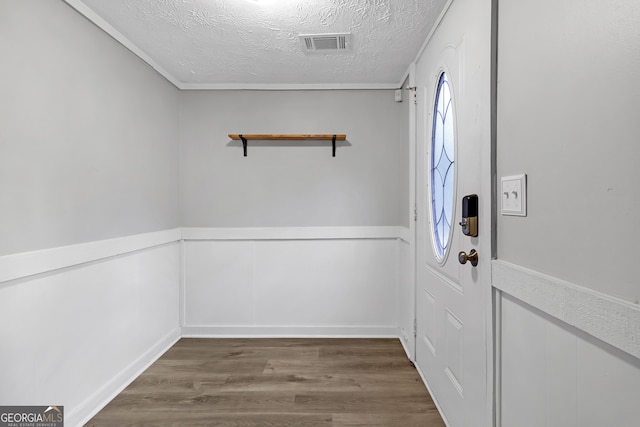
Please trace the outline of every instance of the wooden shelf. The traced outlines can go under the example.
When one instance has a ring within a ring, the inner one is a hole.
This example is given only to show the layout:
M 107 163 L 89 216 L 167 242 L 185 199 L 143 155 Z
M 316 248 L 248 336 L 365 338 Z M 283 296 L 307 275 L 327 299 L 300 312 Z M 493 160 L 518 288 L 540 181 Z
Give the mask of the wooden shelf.
M 323 140 L 332 141 L 333 147 L 333 157 L 335 157 L 336 147 L 335 141 L 342 141 L 346 140 L 346 134 L 227 134 L 233 140 L 240 140 L 243 142 L 244 154 L 245 158 L 247 155 L 247 140 L 278 140 L 282 141 L 301 140 Z
M 334 134 L 229 134 L 228 136 L 233 140 L 241 140 L 243 136 L 246 140 L 327 140 L 332 141 Z M 336 134 L 335 136 L 337 141 L 342 141 L 346 140 L 346 134 Z

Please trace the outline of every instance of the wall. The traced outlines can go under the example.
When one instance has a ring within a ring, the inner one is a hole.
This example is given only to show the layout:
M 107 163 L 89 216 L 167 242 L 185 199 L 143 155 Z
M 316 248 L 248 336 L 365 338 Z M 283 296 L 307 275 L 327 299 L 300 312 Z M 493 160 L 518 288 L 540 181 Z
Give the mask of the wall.
M 0 1 L 0 208 L 0 379 L 0 405 L 64 404 L 66 425 L 81 425 L 180 336 L 178 312 L 180 259 L 178 221 L 178 91 L 136 57 L 60 0 Z
M 406 222 L 405 182 L 400 182 L 403 175 L 402 148 L 409 143 L 400 137 L 402 106 L 394 101 L 394 91 L 258 91 L 184 92 L 180 95 L 181 173 L 181 216 L 187 231 L 184 257 L 183 326 L 186 335 L 396 336 L 398 323 L 398 282 L 397 267 L 399 224 Z M 285 143 L 249 141 L 248 157 L 243 157 L 241 143 L 229 141 L 227 133 L 346 133 L 348 141 L 338 145 L 336 157 L 331 157 L 331 143 L 311 141 Z
M 408 141 L 399 137 L 404 126 L 402 105 L 395 102 L 393 91 L 252 91 L 184 92 L 180 94 L 181 180 L 181 212 L 185 233 L 183 311 L 184 334 L 194 336 L 273 336 L 398 336 L 398 252 L 399 224 L 406 223 L 406 182 L 401 182 L 406 166 L 402 153 Z M 338 145 L 336 157 L 331 157 L 331 143 L 313 141 L 289 142 L 249 141 L 248 157 L 243 157 L 241 143 L 229 141 L 228 133 L 346 133 L 347 141 Z
M 0 70 L 0 255 L 61 246 L 170 228 L 178 226 L 178 91 L 140 60 L 61 1 L 35 0 L 26 2 L 6 1 L 0 3 L 0 54 L 3 64 Z
M 183 227 L 298 227 L 321 226 L 394 226 L 400 224 L 405 211 L 400 209 L 400 195 L 406 183 L 399 183 L 401 165 L 398 134 L 401 123 L 401 106 L 394 102 L 393 91 L 258 91 L 184 92 L 180 94 L 181 182 L 181 213 Z M 348 142 L 338 146 L 336 158 L 332 158 L 330 143 L 298 142 L 292 144 L 249 141 L 248 157 L 243 157 L 240 142 L 230 143 L 228 133 L 346 133 Z
M 633 70 L 640 70 L 640 3 L 633 0 L 618 0 L 606 2 L 572 0 L 559 3 L 550 1 L 500 2 L 498 114 L 498 177 L 523 172 L 528 174 L 528 216 L 524 218 L 498 216 L 498 257 L 504 260 L 637 303 L 640 299 L 635 266 L 623 254 L 635 252 L 640 235 L 640 229 L 629 225 L 627 220 L 640 210 L 640 198 L 636 197 L 640 173 L 635 162 L 640 156 L 638 109 L 636 100 L 640 97 L 640 82 Z
M 637 405 L 632 397 L 640 394 L 640 294 L 635 267 L 624 254 L 634 253 L 640 233 L 628 220 L 640 207 L 640 201 L 636 196 L 640 173 L 635 163 L 640 154 L 637 136 L 640 132 L 635 100 L 640 96 L 640 85 L 634 70 L 640 69 L 640 4 L 634 0 L 596 1 L 504 1 L 499 1 L 497 155 L 499 176 L 528 173 L 528 217 L 498 217 L 498 259 L 493 266 L 493 285 L 498 289 L 496 310 L 498 381 L 498 418 L 504 426 L 595 426 L 605 424 L 628 426 L 637 425 Z

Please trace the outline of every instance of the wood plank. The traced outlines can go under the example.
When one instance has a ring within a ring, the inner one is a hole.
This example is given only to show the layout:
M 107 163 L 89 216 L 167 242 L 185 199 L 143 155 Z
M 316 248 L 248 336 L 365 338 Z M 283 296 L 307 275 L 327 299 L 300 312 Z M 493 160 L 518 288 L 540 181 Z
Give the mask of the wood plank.
M 332 141 L 334 134 L 228 134 L 229 138 L 233 140 L 241 140 L 240 135 L 241 135 L 248 140 L 327 140 Z M 346 140 L 346 134 L 335 134 L 337 141 L 341 141 Z
M 333 423 L 333 427 L 446 427 L 438 412 L 434 409 L 426 413 L 416 414 L 364 414 L 360 413 L 350 414 L 334 414 L 332 418 Z
M 292 358 L 306 360 L 317 360 L 321 354 L 318 347 L 281 347 L 259 346 L 261 347 L 227 348 L 219 348 L 212 350 L 210 348 L 194 347 L 171 348 L 163 355 L 162 360 L 167 361 L 198 360 L 203 360 L 205 359 L 244 362 L 282 358 Z
M 275 359 L 269 360 L 264 370 L 264 374 L 288 374 L 300 372 L 315 373 L 329 372 L 334 373 L 363 372 L 374 372 L 385 373 L 390 375 L 397 371 L 402 371 L 406 369 L 410 366 L 407 359 L 369 358 L 362 358 L 357 357 L 348 359 L 334 360 L 322 360 L 314 362 L 304 360 L 288 359 Z
M 234 412 L 206 413 L 182 412 L 179 417 L 171 416 L 161 412 L 132 412 L 134 413 L 115 415 L 108 419 L 93 418 L 86 426 L 117 427 L 129 427 L 152 426 L 175 427 L 209 427 L 213 426 L 220 427 L 333 427 L 332 414 L 281 414 L 253 413 L 249 414 Z
M 373 414 L 384 413 L 388 414 L 423 413 L 429 411 L 431 402 L 427 395 L 423 393 L 407 393 L 395 389 L 395 393 L 362 391 L 357 393 L 349 392 L 332 392 L 298 393 L 295 397 L 295 410 L 304 413 L 350 413 Z
M 310 392 L 323 391 L 360 391 L 364 389 L 371 391 L 391 391 L 395 389 L 409 391 L 424 392 L 424 386 L 421 381 L 416 375 L 404 373 L 396 375 L 357 373 L 347 374 L 300 374 L 278 375 L 234 375 L 218 374 L 181 376 L 177 378 L 173 375 L 142 374 L 125 392 L 138 394 L 161 393 L 195 392 L 212 393 L 216 390 L 226 392 L 259 391 L 263 392 L 276 391 Z

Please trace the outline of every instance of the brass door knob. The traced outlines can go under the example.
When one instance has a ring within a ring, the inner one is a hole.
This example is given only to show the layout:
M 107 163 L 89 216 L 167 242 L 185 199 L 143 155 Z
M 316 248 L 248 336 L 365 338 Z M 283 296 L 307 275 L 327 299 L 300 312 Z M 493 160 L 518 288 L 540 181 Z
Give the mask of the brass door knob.
M 468 255 L 463 251 L 459 252 L 458 257 L 460 264 L 466 264 L 468 260 L 474 268 L 475 267 L 476 267 L 478 263 L 478 254 L 476 250 L 472 249 Z

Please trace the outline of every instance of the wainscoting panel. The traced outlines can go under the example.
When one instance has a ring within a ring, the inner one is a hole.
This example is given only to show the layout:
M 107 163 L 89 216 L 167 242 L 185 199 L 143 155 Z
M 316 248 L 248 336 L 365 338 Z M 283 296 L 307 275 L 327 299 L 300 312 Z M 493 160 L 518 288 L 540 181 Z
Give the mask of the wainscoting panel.
M 184 311 L 184 325 L 206 325 L 227 326 L 250 325 L 254 323 L 253 301 L 254 253 L 254 243 L 250 241 L 193 241 L 184 243 L 184 274 L 185 278 L 184 293 L 185 306 Z
M 88 243 L 83 255 L 82 245 L 28 254 L 28 258 L 40 260 L 34 276 L 24 267 L 13 269 L 29 276 L 5 281 L 0 288 L 0 341 L 3 347 L 0 356 L 0 403 L 18 405 L 56 404 L 65 406 L 65 423 L 70 426 L 79 425 L 104 405 L 180 337 L 177 299 L 179 295 L 179 243 L 170 241 L 180 236 L 173 230 L 164 235 L 134 236 L 101 243 Z M 19 256 L 11 255 L 2 260 L 6 265 Z M 55 271 L 45 272 L 40 266 L 50 264 Z M 60 259 L 81 260 L 76 266 Z M 87 255 L 98 247 L 95 258 Z M 150 246 L 150 241 L 160 242 L 159 246 Z M 56 259 L 47 259 L 47 254 L 52 254 Z
M 499 291 L 500 307 L 496 321 L 500 322 L 499 351 L 500 365 L 497 370 L 499 426 L 537 427 L 541 426 L 590 427 L 613 425 L 617 427 L 638 426 L 638 397 L 640 393 L 640 359 L 633 354 L 640 335 L 634 332 L 637 327 L 637 309 L 631 304 L 551 277 L 500 261 L 493 261 L 493 284 Z
M 341 229 L 315 230 L 312 239 L 309 230 L 301 229 L 298 239 L 294 228 L 281 231 L 257 230 L 251 240 L 247 230 L 241 230 L 237 241 L 227 229 L 223 235 L 216 231 L 186 229 L 184 235 L 196 240 L 187 240 L 184 244 L 184 280 L 183 335 L 188 336 L 275 336 L 398 336 L 398 257 L 399 233 L 390 234 L 391 227 L 382 227 L 377 238 L 374 228 L 347 230 Z

